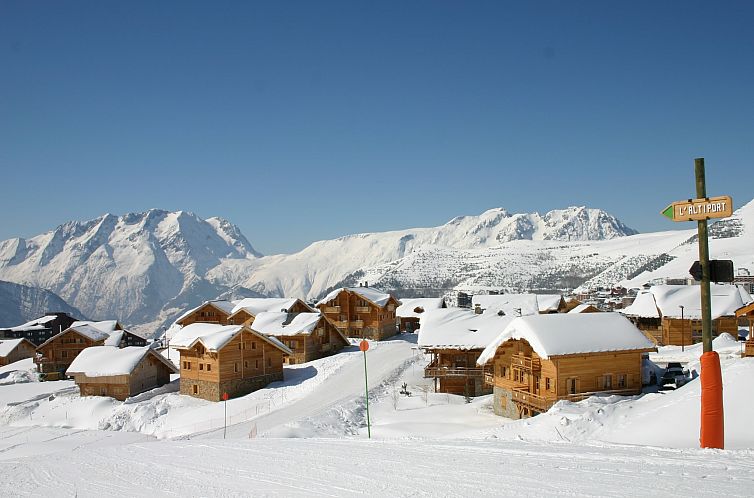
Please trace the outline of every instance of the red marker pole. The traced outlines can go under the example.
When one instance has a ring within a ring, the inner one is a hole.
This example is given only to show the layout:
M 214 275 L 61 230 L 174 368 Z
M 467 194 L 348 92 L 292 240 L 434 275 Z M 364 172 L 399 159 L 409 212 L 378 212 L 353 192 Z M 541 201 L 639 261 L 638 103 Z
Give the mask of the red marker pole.
M 371 438 L 371 433 L 369 412 L 368 393 L 367 363 L 366 353 L 369 348 L 369 344 L 366 340 L 362 340 L 359 345 L 360 350 L 363 352 L 364 356 L 365 382 L 365 388 L 366 410 L 366 415 L 368 431 L 368 438 Z
M 227 423 L 227 401 L 229 397 L 228 393 L 224 392 L 222 396 L 222 398 L 224 402 L 224 426 L 223 439 L 227 438 L 226 437 Z

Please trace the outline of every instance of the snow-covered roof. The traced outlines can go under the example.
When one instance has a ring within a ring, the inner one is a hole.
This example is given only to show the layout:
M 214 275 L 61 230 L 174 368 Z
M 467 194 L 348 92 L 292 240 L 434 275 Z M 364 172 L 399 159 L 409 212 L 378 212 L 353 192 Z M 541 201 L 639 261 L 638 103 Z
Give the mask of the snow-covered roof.
M 32 320 L 20 325 L 11 328 L 8 330 L 17 331 L 42 330 L 48 328 L 48 323 L 54 321 L 57 317 L 54 315 L 48 315 Z
M 568 313 L 579 314 L 577 313 L 582 313 L 587 309 L 591 307 L 593 307 L 593 305 L 587 304 L 579 304 L 568 312 Z
M 637 296 L 633 304 L 622 310 L 624 315 L 646 318 L 658 318 L 662 317 L 675 318 L 681 318 L 681 306 L 683 306 L 683 317 L 690 319 L 701 319 L 701 285 L 656 285 L 647 290 L 641 291 Z M 734 316 L 737 309 L 746 304 L 744 296 L 736 285 L 724 284 L 711 284 L 711 314 L 713 319 L 725 316 Z
M 75 328 L 86 325 L 93 327 L 107 334 L 110 334 L 116 330 L 119 330 L 121 327 L 117 320 L 107 320 L 103 321 L 74 321 L 70 328 Z
M 211 301 L 206 301 L 199 305 L 185 312 L 176 319 L 175 322 L 179 322 L 186 318 L 206 305 L 210 305 L 216 308 L 224 313 L 228 315 L 232 314 L 234 308 L 239 301 L 239 300 L 234 301 L 222 300 L 209 300 Z
M 76 357 L 66 371 L 66 375 L 81 374 L 91 377 L 126 375 L 130 374 L 147 355 L 151 354 L 165 365 L 174 373 L 178 372 L 174 365 L 164 357 L 148 347 L 130 347 L 120 348 L 109 346 L 94 346 L 82 350 Z
M 193 347 L 198 341 L 209 351 L 216 352 L 220 350 L 245 328 L 249 330 L 257 336 L 282 350 L 287 354 L 291 354 L 291 350 L 274 337 L 269 337 L 245 326 L 239 325 L 222 325 L 207 323 L 193 323 L 182 328 L 173 336 L 170 342 L 170 346 L 180 349 Z
M 537 294 L 536 297 L 537 299 L 539 312 L 543 313 L 548 312 L 557 311 L 560 305 L 562 299 L 562 295 L 558 294 Z
M 496 314 L 502 310 L 507 315 L 514 317 L 519 316 L 533 315 L 539 313 L 539 307 L 536 294 L 494 294 L 492 295 L 474 295 L 472 298 L 472 306 L 475 307 L 478 303 L 485 313 L 492 313 Z
M 437 298 L 423 298 L 401 299 L 401 305 L 396 308 L 396 316 L 402 318 L 419 318 L 423 312 L 436 309 L 441 309 L 444 303 L 443 298 L 439 297 Z M 421 312 L 417 312 L 416 309 L 421 309 Z
M 16 349 L 20 343 L 25 341 L 29 343 L 33 347 L 34 347 L 31 342 L 24 338 L 19 338 L 17 339 L 4 339 L 0 340 L 0 357 L 5 357 L 9 355 L 12 351 Z
M 316 304 L 319 305 L 326 303 L 334 299 L 341 291 L 346 290 L 356 294 L 380 307 L 384 307 L 390 299 L 391 295 L 370 287 L 350 287 L 346 288 L 339 288 L 334 290 L 328 294 Z
M 480 356 L 477 363 L 482 366 L 494 357 L 499 346 L 509 340 L 515 339 L 526 340 L 540 357 L 544 359 L 556 356 L 602 352 L 637 350 L 654 350 L 654 344 L 626 318 L 618 313 L 588 313 L 584 314 L 545 314 L 515 318 L 502 333 L 487 346 Z
M 275 336 L 310 335 L 316 328 L 322 318 L 321 313 L 300 313 L 293 315 L 283 312 L 260 312 L 255 318 L 251 326 L 252 329 L 263 334 Z
M 472 310 L 455 308 L 428 310 L 421 315 L 418 342 L 420 347 L 441 349 L 458 349 L 462 350 L 483 349 L 498 336 L 513 319 L 513 315 L 501 315 L 489 313 L 477 314 Z
M 284 310 L 288 311 L 300 300 L 296 298 L 245 298 L 237 302 L 230 313 L 233 314 L 243 310 L 256 317 L 259 313 L 268 312 L 281 312 Z

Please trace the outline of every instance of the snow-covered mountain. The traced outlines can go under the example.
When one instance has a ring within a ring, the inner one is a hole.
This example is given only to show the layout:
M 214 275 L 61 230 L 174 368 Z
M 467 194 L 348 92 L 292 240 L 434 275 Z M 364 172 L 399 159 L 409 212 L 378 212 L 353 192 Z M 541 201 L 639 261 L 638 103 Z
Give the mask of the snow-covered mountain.
M 66 223 L 49 232 L 27 240 L 18 238 L 0 242 L 0 278 L 27 285 L 51 290 L 93 319 L 116 318 L 130 325 L 139 325 L 159 320 L 166 310 L 180 310 L 204 298 L 228 291 L 225 286 L 207 281 L 204 276 L 224 260 L 231 259 L 252 260 L 260 256 L 235 226 L 220 218 L 201 219 L 192 213 L 152 210 L 143 213 L 118 216 L 107 214 L 91 221 Z
M 45 313 L 55 311 L 64 312 L 78 319 L 86 319 L 85 315 L 55 294 L 46 290 L 3 281 L 0 281 L 0 328 L 16 326 L 44 315 Z
M 28 239 L 12 239 L 0 243 L 0 279 L 52 290 L 93 319 L 115 318 L 146 335 L 156 334 L 181 312 L 207 299 L 263 296 L 317 298 L 336 286 L 366 281 L 409 298 L 413 295 L 440 295 L 449 290 L 491 288 L 505 290 L 554 289 L 584 285 L 610 285 L 621 281 L 632 283 L 658 276 L 684 276 L 687 270 L 686 261 L 695 252 L 694 229 L 645 234 L 638 234 L 607 213 L 597 209 L 574 207 L 542 214 L 511 214 L 502 209 L 491 209 L 477 216 L 456 217 L 440 227 L 360 234 L 316 242 L 296 254 L 261 256 L 234 225 L 217 217 L 204 220 L 190 213 L 153 210 L 143 213 L 120 216 L 106 215 L 91 221 L 67 223 L 50 232 Z M 753 271 L 754 203 L 747 204 L 735 217 L 711 227 L 713 235 L 726 238 L 724 254 L 733 255 L 736 265 Z M 714 257 L 721 246 L 716 239 L 710 246 Z

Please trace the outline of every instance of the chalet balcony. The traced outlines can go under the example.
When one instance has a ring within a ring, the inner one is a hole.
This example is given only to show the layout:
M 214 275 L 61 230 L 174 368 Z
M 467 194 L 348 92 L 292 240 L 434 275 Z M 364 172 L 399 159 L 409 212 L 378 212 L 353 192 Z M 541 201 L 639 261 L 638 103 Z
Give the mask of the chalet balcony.
M 355 307 L 355 312 L 358 313 L 370 313 L 371 311 L 370 307 L 366 306 L 359 306 Z
M 341 309 L 341 307 L 339 306 L 328 306 L 324 307 L 324 312 L 327 313 L 340 313 Z
M 539 358 L 534 358 L 520 354 L 515 354 L 512 358 L 512 367 L 518 367 L 530 371 L 541 371 L 541 362 Z
M 526 389 L 522 388 L 516 388 L 512 389 L 512 401 L 520 406 L 532 409 L 538 412 L 545 412 L 554 404 L 555 400 L 549 400 L 542 396 L 531 393 Z
M 747 340 L 744 345 L 743 356 L 746 357 L 754 357 L 754 340 Z
M 484 370 L 483 376 L 483 380 L 484 384 L 491 386 L 495 385 L 494 384 L 494 372 L 490 370 Z
M 337 328 L 344 329 L 348 328 L 349 321 L 334 321 L 333 323 Z
M 482 377 L 483 373 L 483 369 L 478 367 L 471 367 L 449 366 L 437 365 L 437 362 L 431 362 L 425 369 L 424 378 L 456 377 Z
M 355 328 L 359 328 L 359 329 L 364 327 L 364 321 L 362 320 L 354 320 L 350 322 L 350 327 Z

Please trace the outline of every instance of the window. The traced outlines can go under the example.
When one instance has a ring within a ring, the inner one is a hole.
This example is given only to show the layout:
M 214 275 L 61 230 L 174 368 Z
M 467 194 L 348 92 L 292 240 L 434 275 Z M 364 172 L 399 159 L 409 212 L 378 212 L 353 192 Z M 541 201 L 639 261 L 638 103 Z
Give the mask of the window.
M 546 377 L 545 380 L 545 387 L 547 391 L 551 390 L 551 379 L 548 377 Z
M 206 366 L 208 367 L 206 369 L 208 372 L 211 371 L 211 364 L 208 363 Z
M 626 387 L 626 376 L 625 374 L 622 374 L 618 375 L 618 387 L 621 388 L 621 389 Z
M 61 353 L 61 357 L 63 358 L 67 358 L 67 351 L 63 350 Z
M 507 367 L 505 366 L 501 366 L 500 369 L 500 376 L 504 378 L 508 377 L 507 376 Z
M 239 365 L 236 361 L 234 364 L 234 373 L 237 373 L 239 370 Z
M 256 342 L 253 341 L 251 342 L 252 348 L 250 349 L 255 350 L 256 348 Z
M 258 369 L 259 367 L 259 360 L 255 360 L 255 368 Z
M 603 388 L 607 390 L 612 389 L 612 375 L 610 374 L 605 374 L 603 378 Z
M 271 364 L 271 358 L 268 357 L 267 360 L 267 366 L 269 367 L 273 366 Z
M 193 390 L 193 394 L 198 394 L 198 385 L 194 384 L 193 387 L 192 392 Z
M 199 364 L 199 369 L 200 371 L 204 369 L 203 366 L 204 368 L 204 364 L 200 363 Z
M 248 361 L 244 361 L 244 368 L 248 368 Z
M 242 348 L 242 343 L 238 343 L 238 350 L 241 350 Z

